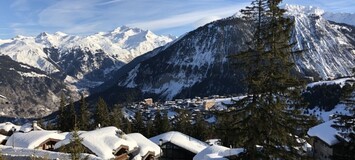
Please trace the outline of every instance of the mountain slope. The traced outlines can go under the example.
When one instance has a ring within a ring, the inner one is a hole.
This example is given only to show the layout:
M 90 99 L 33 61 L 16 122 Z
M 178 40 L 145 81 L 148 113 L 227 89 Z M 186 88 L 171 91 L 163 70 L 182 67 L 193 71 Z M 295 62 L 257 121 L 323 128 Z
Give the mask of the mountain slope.
M 52 77 L 48 76 L 45 72 L 25 64 L 14 61 L 8 56 L 0 56 L 0 92 L 5 103 L 0 103 L 0 116 L 10 116 L 15 117 L 19 116 L 24 117 L 38 117 L 49 114 L 55 110 L 59 102 L 59 96 L 62 92 L 68 95 L 72 95 L 73 98 L 77 98 L 79 96 L 75 93 L 70 91 L 70 89 L 63 83 L 59 81 Z
M 170 99 L 178 97 L 204 96 L 214 94 L 222 94 L 241 93 L 243 90 L 243 86 L 240 81 L 241 73 L 234 70 L 229 61 L 228 56 L 244 50 L 251 34 L 248 25 L 236 17 L 232 17 L 208 24 L 193 31 L 171 44 L 151 58 L 138 63 L 135 67 L 128 71 L 126 75 L 118 77 L 118 85 L 122 87 L 139 89 L 147 96 L 157 96 L 163 99 Z M 292 40 L 298 42 L 294 50 L 302 49 L 306 51 L 294 58 L 297 67 L 295 69 L 304 76 L 312 77 L 315 79 L 325 79 L 340 76 L 345 76 L 350 75 L 351 68 L 355 66 L 355 53 L 354 32 L 349 32 L 355 29 L 354 27 L 335 23 L 331 23 L 322 17 L 323 11 L 317 8 L 309 7 L 287 5 L 288 15 L 293 17 L 295 21 Z
M 10 103 L 0 104 L 0 115 L 8 116 L 37 117 L 49 114 L 57 109 L 59 97 L 62 92 L 76 100 L 79 98 L 78 92 L 85 92 L 89 89 L 99 85 L 112 78 L 114 72 L 136 57 L 165 44 L 172 41 L 173 37 L 162 36 L 158 36 L 149 31 L 123 26 L 109 32 L 102 32 L 88 36 L 74 36 L 59 32 L 53 34 L 49 34 L 44 32 L 35 37 L 18 36 L 12 39 L 4 40 L 0 40 L 0 71 L 2 69 L 0 83 L 0 95 L 7 97 Z

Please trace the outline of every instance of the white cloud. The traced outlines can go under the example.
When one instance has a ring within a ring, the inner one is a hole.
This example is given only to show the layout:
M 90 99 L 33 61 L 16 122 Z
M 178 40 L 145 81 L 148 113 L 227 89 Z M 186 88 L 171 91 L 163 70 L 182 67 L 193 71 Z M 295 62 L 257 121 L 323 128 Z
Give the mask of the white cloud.
M 9 6 L 12 8 L 18 11 L 26 11 L 30 9 L 30 8 L 29 4 L 27 0 L 13 0 L 13 3 Z
M 202 23 L 207 23 L 213 20 L 216 20 L 222 17 L 226 17 L 231 16 L 237 12 L 240 11 L 238 10 L 244 6 L 238 5 L 236 6 L 232 6 L 214 9 L 201 11 L 192 12 L 183 14 L 175 15 L 170 17 L 149 21 L 145 21 L 134 23 L 129 24 L 129 26 L 134 26 L 152 30 L 154 30 L 170 28 L 178 27 L 187 25 L 196 26 L 197 24 L 202 25 Z
M 217 16 L 208 16 L 210 17 L 205 17 L 195 22 L 194 25 L 196 28 L 204 25 L 211 22 L 221 19 L 221 17 Z

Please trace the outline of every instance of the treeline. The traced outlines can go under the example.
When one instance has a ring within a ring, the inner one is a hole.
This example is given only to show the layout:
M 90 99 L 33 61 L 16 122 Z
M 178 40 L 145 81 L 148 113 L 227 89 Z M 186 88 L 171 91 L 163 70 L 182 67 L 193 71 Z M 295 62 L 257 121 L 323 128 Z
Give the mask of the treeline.
M 323 110 L 328 111 L 332 110 L 338 104 L 339 104 L 342 98 L 343 97 L 349 94 L 348 91 L 352 86 L 351 84 L 347 83 L 342 87 L 338 84 L 327 84 L 317 85 L 312 87 L 308 87 L 304 93 L 302 95 L 304 99 L 304 100 L 308 105 L 309 110 L 315 108 L 313 107 L 318 107 Z

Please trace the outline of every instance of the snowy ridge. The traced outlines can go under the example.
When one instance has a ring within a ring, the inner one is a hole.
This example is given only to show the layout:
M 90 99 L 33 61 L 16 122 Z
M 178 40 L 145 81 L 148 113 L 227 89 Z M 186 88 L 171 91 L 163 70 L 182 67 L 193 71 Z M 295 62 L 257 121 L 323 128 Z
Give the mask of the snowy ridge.
M 310 16 L 316 16 L 314 15 L 320 16 L 324 14 L 325 12 L 325 11 L 317 7 L 312 6 L 308 6 L 294 5 L 286 4 L 283 8 L 287 10 L 286 14 L 288 15 L 295 16 L 303 15 Z
M 245 49 L 251 35 L 250 26 L 238 18 L 234 17 L 224 19 L 213 22 L 188 33 L 160 50 L 155 56 L 139 63 L 126 72 L 126 76 L 121 76 L 118 81 L 118 85 L 129 88 L 139 88 L 145 95 L 156 95 L 160 98 L 167 99 L 216 94 L 230 94 L 243 92 L 242 87 L 232 83 L 242 84 L 238 79 L 241 75 L 235 72 L 228 57 L 229 55 L 239 53 Z M 316 7 L 309 7 L 293 5 L 285 5 L 285 9 L 289 11 L 285 14 L 295 20 L 295 25 L 292 31 L 292 37 L 291 41 L 297 41 L 294 50 L 303 50 L 303 53 L 294 55 L 293 59 L 296 65 L 296 70 L 302 75 L 316 79 L 314 80 L 342 77 L 352 75 L 351 70 L 355 65 L 355 36 L 354 32 L 355 28 L 347 25 L 331 23 L 323 17 L 324 11 Z M 236 75 L 237 81 L 234 77 L 230 75 Z M 229 86 L 237 86 L 234 88 Z
M 131 28 L 126 26 L 122 26 L 109 32 L 100 32 L 92 35 L 84 36 L 80 36 L 68 35 L 59 31 L 53 34 L 44 32 L 35 37 L 17 36 L 11 39 L 5 40 L 0 40 L 0 55 L 6 55 L 10 57 L 14 60 L 42 70 L 49 74 L 60 73 L 64 72 L 66 74 L 78 80 L 86 79 L 92 81 L 99 81 L 103 79 L 113 71 L 118 69 L 138 56 L 139 56 L 158 47 L 166 44 L 175 38 L 171 36 L 160 36 L 156 35 L 150 31 L 137 28 Z M 33 74 L 25 74 L 22 76 L 40 76 Z M 88 75 L 89 79 L 84 77 Z M 97 71 L 101 69 L 103 71 Z

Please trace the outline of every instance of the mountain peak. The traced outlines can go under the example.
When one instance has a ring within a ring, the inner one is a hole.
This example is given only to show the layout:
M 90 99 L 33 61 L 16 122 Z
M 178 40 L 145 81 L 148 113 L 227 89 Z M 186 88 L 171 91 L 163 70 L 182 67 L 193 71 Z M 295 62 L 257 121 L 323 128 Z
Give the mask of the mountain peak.
M 46 32 L 41 32 L 36 38 L 42 39 L 43 38 L 48 37 L 49 34 Z
M 114 34 L 126 32 L 130 30 L 133 30 L 135 32 L 139 32 L 144 31 L 142 29 L 131 27 L 124 25 L 120 27 L 118 27 L 110 32 L 110 33 Z
M 287 10 L 287 13 L 285 14 L 296 15 L 303 15 L 301 14 L 306 15 L 316 15 L 320 16 L 324 14 L 325 11 L 324 10 L 317 7 L 312 6 L 308 6 L 294 5 L 287 4 L 282 7 Z
M 68 34 L 58 31 L 54 33 L 54 35 L 59 36 L 67 36 Z

